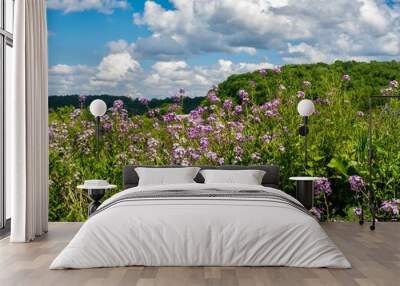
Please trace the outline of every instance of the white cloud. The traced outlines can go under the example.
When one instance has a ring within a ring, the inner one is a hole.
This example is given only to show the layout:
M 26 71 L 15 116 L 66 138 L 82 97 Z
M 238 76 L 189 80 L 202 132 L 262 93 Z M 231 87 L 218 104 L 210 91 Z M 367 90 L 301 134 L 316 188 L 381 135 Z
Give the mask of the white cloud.
M 137 61 L 132 58 L 130 54 L 126 52 L 118 53 L 108 55 L 104 57 L 98 67 L 98 72 L 96 76 L 95 80 L 100 81 L 120 81 L 124 79 L 129 72 L 134 72 L 140 70 L 140 65 Z
M 56 65 L 50 68 L 49 77 L 49 86 L 50 94 L 102 94 L 106 93 L 115 95 L 144 96 L 149 98 L 160 97 L 167 97 L 172 95 L 180 88 L 187 90 L 190 96 L 204 96 L 206 92 L 212 85 L 220 83 L 230 75 L 236 73 L 242 73 L 252 71 L 263 68 L 270 68 L 274 66 L 266 62 L 257 64 L 241 62 L 237 63 L 227 60 L 221 59 L 212 65 L 197 65 L 191 66 L 187 62 L 182 60 L 160 61 L 155 62 L 150 68 L 143 70 L 135 59 L 131 55 L 126 52 L 120 53 L 111 53 L 103 58 L 99 65 L 94 67 L 61 65 Z
M 170 0 L 174 7 L 168 10 L 154 1 L 147 0 L 143 13 L 133 15 L 134 24 L 143 25 L 152 33 L 147 37 L 141 38 L 130 44 L 125 39 L 107 43 L 108 53 L 96 66 L 82 66 L 54 65 L 50 70 L 50 94 L 75 93 L 95 94 L 100 93 L 153 97 L 163 97 L 172 95 L 178 88 L 185 88 L 192 95 L 204 95 L 209 87 L 222 81 L 230 75 L 272 67 L 271 63 L 265 62 L 260 64 L 225 60 L 223 55 L 214 64 L 204 65 L 190 65 L 190 57 L 194 55 L 212 53 L 217 54 L 245 53 L 252 55 L 261 50 L 278 52 L 283 61 L 291 63 L 331 62 L 337 59 L 366 61 L 374 59 L 400 59 L 400 7 L 398 3 L 389 7 L 384 0 L 323 0 L 319 1 L 305 0 Z M 50 7 L 70 12 L 92 9 L 109 14 L 114 9 L 126 7 L 128 1 L 106 0 L 48 0 Z M 141 67 L 142 61 L 150 59 L 151 66 L 146 68 Z
M 361 0 L 362 4 L 360 11 L 361 20 L 365 22 L 366 24 L 374 29 L 379 33 L 383 33 L 386 32 L 389 24 L 390 18 L 387 18 L 387 14 L 385 10 L 384 9 L 380 9 L 377 4 L 374 0 Z
M 127 52 L 112 53 L 112 52 L 104 57 L 97 66 L 73 65 L 58 64 L 53 66 L 49 69 L 49 90 L 50 94 L 99 94 L 108 93 L 118 95 L 122 93 L 127 94 L 128 91 L 133 94 L 137 91 L 130 85 L 132 81 L 139 81 L 142 73 L 140 64 Z
M 179 88 L 184 88 L 190 91 L 191 94 L 197 96 L 204 96 L 206 92 L 210 87 L 223 81 L 229 76 L 233 74 L 243 73 L 253 71 L 264 68 L 273 68 L 272 64 L 266 62 L 257 64 L 240 62 L 238 64 L 228 60 L 220 59 L 215 65 L 201 66 L 191 66 L 184 61 L 161 61 L 157 62 L 153 65 L 151 70 L 147 72 L 147 76 L 144 82 L 148 90 L 155 89 L 157 95 L 157 89 L 161 91 L 159 94 L 164 94 L 165 96 L 169 96 Z
M 95 10 L 101 13 L 109 14 L 113 12 L 114 9 L 123 9 L 128 7 L 128 4 L 126 0 L 47 0 L 47 6 L 49 9 L 62 10 L 66 13 L 87 11 L 88 10 Z
M 286 57 L 284 57 L 284 60 L 294 63 L 321 62 L 325 62 L 333 60 L 327 55 L 321 51 L 314 47 L 303 42 L 297 45 L 292 45 L 290 42 L 288 45 L 288 53 Z M 347 43 L 343 43 L 342 45 L 347 45 Z
M 125 51 L 129 50 L 129 45 L 127 41 L 120 39 L 122 40 L 112 41 L 108 43 L 107 44 L 108 49 L 109 47 L 110 52 L 115 53 L 125 52 Z
M 325 61 L 335 59 L 362 58 L 379 59 L 391 56 L 398 57 L 400 46 L 400 4 L 395 4 L 390 7 L 382 0 L 359 0 L 351 1 L 345 0 L 325 1 L 302 0 L 171 0 L 175 8 L 167 9 L 152 0 L 145 3 L 144 13 L 134 15 L 134 22 L 139 25 L 144 25 L 152 32 L 151 36 L 137 41 L 132 47 L 137 55 L 154 59 L 177 59 L 195 54 L 214 52 L 237 53 L 242 52 L 252 54 L 259 50 L 278 50 L 286 60 L 291 62 L 308 61 Z
M 92 73 L 93 70 L 94 69 L 84 65 L 77 65 L 73 66 L 62 64 L 57 64 L 50 68 L 49 72 L 52 74 L 63 75 L 71 75 L 75 73 L 88 74 Z

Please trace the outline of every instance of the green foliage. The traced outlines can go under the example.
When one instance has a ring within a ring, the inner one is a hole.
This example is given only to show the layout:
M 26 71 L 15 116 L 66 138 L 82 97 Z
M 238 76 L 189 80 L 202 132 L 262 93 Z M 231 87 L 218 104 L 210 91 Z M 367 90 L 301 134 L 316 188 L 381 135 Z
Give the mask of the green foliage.
M 123 96 L 101 95 L 90 95 L 86 97 L 86 100 L 83 106 L 89 106 L 91 102 L 96 99 L 100 99 L 106 102 L 107 106 L 111 106 L 115 100 L 123 100 L 125 108 L 130 114 L 142 115 L 148 110 L 147 107 L 140 103 L 138 98 L 134 99 L 127 97 Z M 79 101 L 79 95 L 53 95 L 49 97 L 49 108 L 50 112 L 56 111 L 57 109 L 65 107 L 69 107 L 82 108 L 81 104 Z M 185 97 L 183 101 L 183 110 L 186 114 L 196 107 L 203 101 L 204 97 L 194 97 L 196 98 Z M 166 98 L 164 99 L 151 99 L 148 105 L 151 108 L 164 108 L 173 102 L 171 98 Z
M 400 62 L 373 62 L 369 63 L 335 62 L 334 64 L 290 65 L 283 67 L 281 72 L 268 70 L 266 75 L 256 72 L 231 76 L 214 90 L 210 90 L 207 98 L 188 99 L 184 98 L 177 104 L 172 104 L 172 99 L 153 100 L 146 106 L 135 100 L 113 97 L 108 99 L 108 106 L 113 106 L 111 100 L 122 99 L 126 109 L 114 108 L 100 121 L 104 131 L 100 144 L 100 160 L 96 160 L 94 119 L 87 109 L 88 101 L 83 104 L 81 109 L 75 109 L 79 104 L 78 97 L 74 97 L 74 107 L 59 107 L 50 113 L 50 221 L 86 220 L 87 194 L 75 188 L 86 179 L 97 178 L 105 179 L 119 186 L 116 192 L 121 190 L 123 165 L 129 164 L 165 165 L 178 164 L 187 165 L 250 164 L 275 164 L 280 167 L 282 190 L 293 195 L 296 187 L 288 178 L 295 175 L 311 175 L 329 178 L 333 193 L 316 196 L 316 205 L 322 210 L 324 219 L 354 219 L 353 209 L 359 204 L 350 190 L 348 180 L 350 175 L 360 175 L 366 182 L 368 171 L 368 97 L 375 94 L 399 95 L 399 87 L 388 88 L 389 80 L 400 80 Z M 372 113 L 374 150 L 372 185 L 379 202 L 399 197 L 398 191 L 400 182 L 400 153 L 398 141 L 400 134 L 400 102 L 396 99 L 374 100 Z M 314 100 L 317 112 L 309 118 L 308 166 L 304 167 L 304 139 L 297 133 L 302 121 L 297 112 L 296 107 L 302 96 L 299 91 L 304 92 L 306 98 Z M 352 80 L 342 80 L 344 74 L 349 74 Z M 310 86 L 303 81 L 310 81 Z
M 301 90 L 304 80 L 312 82 L 312 86 L 308 91 L 307 96 L 312 99 L 322 98 L 326 98 L 331 92 L 336 93 L 341 91 L 341 87 L 345 87 L 347 99 L 352 99 L 352 104 L 355 109 L 367 111 L 368 107 L 368 97 L 373 96 L 380 95 L 382 88 L 387 86 L 388 82 L 391 80 L 400 78 L 400 62 L 395 61 L 385 62 L 379 62 L 373 61 L 369 63 L 357 62 L 353 61 L 349 62 L 336 61 L 335 63 L 330 65 L 322 63 L 314 64 L 292 65 L 285 65 L 281 74 L 270 73 L 266 76 L 261 75 L 257 70 L 251 73 L 236 75 L 232 75 L 225 81 L 219 85 L 219 93 L 222 98 L 229 97 L 238 99 L 238 90 L 241 89 L 251 90 L 252 81 L 256 82 L 255 94 L 255 98 L 257 102 L 261 103 L 273 97 L 278 91 L 279 84 L 283 83 L 285 87 L 293 91 Z M 349 82 L 343 83 L 340 78 L 345 74 L 350 75 L 352 80 Z

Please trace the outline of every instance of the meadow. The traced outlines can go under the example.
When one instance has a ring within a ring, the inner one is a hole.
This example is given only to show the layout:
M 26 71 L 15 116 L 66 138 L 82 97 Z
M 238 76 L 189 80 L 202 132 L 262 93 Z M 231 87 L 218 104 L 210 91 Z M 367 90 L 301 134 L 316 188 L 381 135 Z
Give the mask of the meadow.
M 49 114 L 49 156 L 50 164 L 49 217 L 50 221 L 82 221 L 86 219 L 88 199 L 85 192 L 75 188 L 86 179 L 101 178 L 119 186 L 115 193 L 121 190 L 123 166 L 127 164 L 158 165 L 212 165 L 235 164 L 245 165 L 274 164 L 280 167 L 282 190 L 293 195 L 296 186 L 287 178 L 298 175 L 309 175 L 323 177 L 315 185 L 315 207 L 311 210 L 320 220 L 356 220 L 360 213 L 360 204 L 364 199 L 367 188 L 374 190 L 379 220 L 395 220 L 399 219 L 400 150 L 399 146 L 400 124 L 400 101 L 386 97 L 399 95 L 400 64 L 395 62 L 362 64 L 349 62 L 330 65 L 306 65 L 278 67 L 230 77 L 224 82 L 210 89 L 201 103 L 188 113 L 183 111 L 183 102 L 188 93 L 180 88 L 169 103 L 157 108 L 150 107 L 148 99 L 140 98 L 145 113 L 137 115 L 129 114 L 125 108 L 126 102 L 120 99 L 114 101 L 106 115 L 101 118 L 102 133 L 99 155 L 100 159 L 96 161 L 95 138 L 95 120 L 88 110 L 89 97 L 80 96 L 79 109 L 71 106 L 57 108 Z M 304 166 L 304 138 L 298 135 L 298 129 L 302 122 L 296 108 L 299 101 L 304 98 L 312 99 L 317 111 L 309 119 L 309 134 L 308 165 Z M 379 95 L 383 98 L 373 101 L 372 117 L 373 155 L 373 180 L 368 180 L 368 101 L 369 95 Z M 366 209 L 365 217 L 371 216 Z

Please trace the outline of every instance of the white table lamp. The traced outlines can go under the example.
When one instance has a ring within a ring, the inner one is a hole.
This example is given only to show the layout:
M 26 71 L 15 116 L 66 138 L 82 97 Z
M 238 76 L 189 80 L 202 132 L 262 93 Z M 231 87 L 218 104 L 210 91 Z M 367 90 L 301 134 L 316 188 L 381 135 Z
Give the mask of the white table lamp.
M 92 115 L 95 116 L 96 120 L 96 155 L 97 161 L 99 158 L 99 148 L 100 128 L 100 117 L 104 115 L 105 114 L 107 110 L 107 106 L 105 102 L 104 101 L 100 99 L 95 99 L 97 100 L 92 101 L 90 105 L 89 109 Z

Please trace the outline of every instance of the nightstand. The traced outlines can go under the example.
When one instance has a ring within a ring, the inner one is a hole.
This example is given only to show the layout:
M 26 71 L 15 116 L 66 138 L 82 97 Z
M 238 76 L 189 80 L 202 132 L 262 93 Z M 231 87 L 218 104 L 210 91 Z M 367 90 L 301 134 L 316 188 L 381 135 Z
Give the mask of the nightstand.
M 102 199 L 106 191 L 107 190 L 116 188 L 118 186 L 107 184 L 109 185 L 95 186 L 97 185 L 83 184 L 85 185 L 80 185 L 76 187 L 79 189 L 83 189 L 88 191 L 89 198 L 93 201 L 89 204 L 88 209 L 88 216 L 90 216 L 101 204 L 100 200 Z
M 310 177 L 305 176 L 301 177 L 290 177 L 289 179 L 293 181 L 296 181 L 296 199 L 303 204 L 305 208 L 309 210 L 313 207 L 314 195 L 314 181 L 315 181 L 321 178 L 317 177 Z

